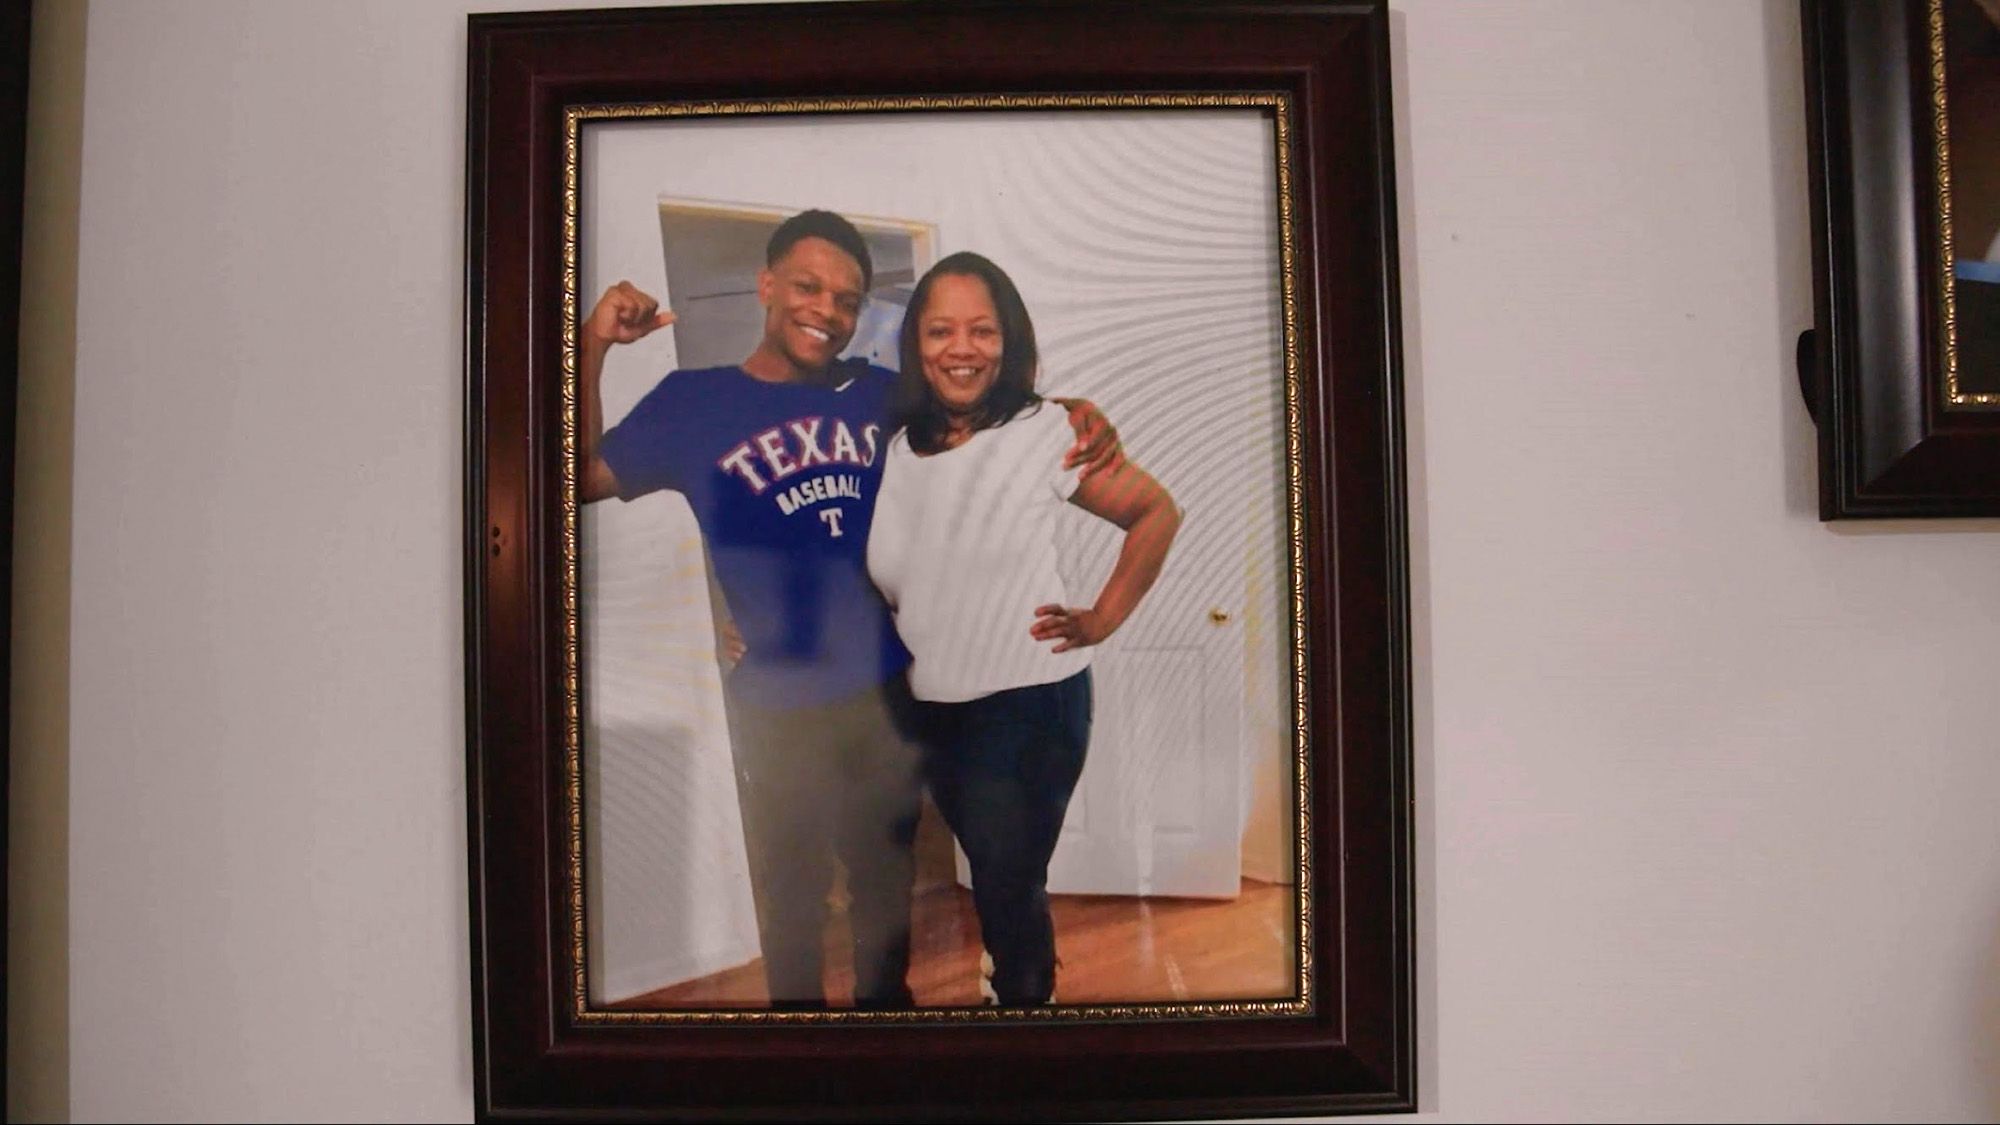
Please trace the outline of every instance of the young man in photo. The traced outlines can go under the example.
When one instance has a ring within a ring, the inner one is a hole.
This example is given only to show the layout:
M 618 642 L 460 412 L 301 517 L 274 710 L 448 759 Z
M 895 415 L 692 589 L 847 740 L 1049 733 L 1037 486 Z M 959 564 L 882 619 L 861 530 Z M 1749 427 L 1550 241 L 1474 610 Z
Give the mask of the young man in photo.
M 822 943 L 836 856 L 846 870 L 857 1007 L 907 1008 L 913 845 L 921 798 L 918 754 L 898 728 L 907 706 L 908 657 L 864 565 L 896 375 L 862 361 L 837 358 L 852 338 L 873 273 L 867 246 L 850 222 L 817 209 L 786 219 L 770 239 L 756 289 L 764 314 L 761 340 L 739 365 L 670 372 L 610 431 L 603 431 L 600 380 L 609 348 L 637 341 L 674 320 L 653 297 L 622 281 L 606 290 L 578 333 L 582 434 L 580 491 L 585 502 L 671 490 L 684 494 L 699 524 L 743 651 L 724 682 L 733 755 L 770 998 L 775 1008 L 823 1008 Z M 1115 434 L 1089 403 L 1068 404 L 1079 444 L 1070 456 L 1092 468 L 1108 467 L 1120 457 Z

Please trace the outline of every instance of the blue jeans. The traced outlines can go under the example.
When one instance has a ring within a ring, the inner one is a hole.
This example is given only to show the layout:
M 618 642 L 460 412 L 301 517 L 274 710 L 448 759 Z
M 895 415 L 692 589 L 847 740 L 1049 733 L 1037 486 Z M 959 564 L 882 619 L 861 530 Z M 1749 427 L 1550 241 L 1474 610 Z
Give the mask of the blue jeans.
M 1091 721 L 1092 687 L 1088 669 L 1060 682 L 1008 690 L 963 703 L 920 703 L 926 780 L 939 807 L 970 861 L 974 899 L 985 946 L 994 963 L 993 987 L 1002 1005 L 1045 1004 L 1053 995 L 1056 955 L 1046 887 L 1048 869 L 1070 799 L 1084 765 Z

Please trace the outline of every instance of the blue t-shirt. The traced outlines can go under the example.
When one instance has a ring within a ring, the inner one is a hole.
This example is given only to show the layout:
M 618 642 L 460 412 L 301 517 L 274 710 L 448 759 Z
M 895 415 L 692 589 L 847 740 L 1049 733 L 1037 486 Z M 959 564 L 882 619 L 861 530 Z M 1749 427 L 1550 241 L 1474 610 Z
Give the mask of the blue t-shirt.
M 684 494 L 705 536 L 718 580 L 748 652 L 728 678 L 731 693 L 760 707 L 791 708 L 827 703 L 879 685 L 902 671 L 910 659 L 866 570 L 866 546 L 881 477 L 893 373 L 859 361 L 842 361 L 822 384 L 764 382 L 736 366 L 671 372 L 604 436 L 599 447 L 626 501 L 662 488 Z

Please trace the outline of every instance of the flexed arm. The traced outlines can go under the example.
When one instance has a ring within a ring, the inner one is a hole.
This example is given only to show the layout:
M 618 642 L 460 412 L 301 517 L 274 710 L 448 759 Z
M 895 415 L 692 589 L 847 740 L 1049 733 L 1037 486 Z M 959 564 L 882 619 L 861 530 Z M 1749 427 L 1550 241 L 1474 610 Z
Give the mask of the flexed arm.
M 613 345 L 632 343 L 673 322 L 676 314 L 661 309 L 657 300 L 626 281 L 621 281 L 606 290 L 580 330 L 578 371 L 581 419 L 580 498 L 587 503 L 619 494 L 619 481 L 600 453 L 600 444 L 603 431 L 601 379 L 605 357 Z
M 1126 530 L 1118 560 L 1093 606 L 1088 608 L 1047 605 L 1038 607 L 1031 633 L 1036 639 L 1061 641 L 1052 651 L 1057 653 L 1103 642 L 1123 624 L 1158 578 L 1182 517 L 1168 492 L 1157 480 L 1129 461 L 1120 461 L 1115 468 L 1083 477 L 1070 502 Z

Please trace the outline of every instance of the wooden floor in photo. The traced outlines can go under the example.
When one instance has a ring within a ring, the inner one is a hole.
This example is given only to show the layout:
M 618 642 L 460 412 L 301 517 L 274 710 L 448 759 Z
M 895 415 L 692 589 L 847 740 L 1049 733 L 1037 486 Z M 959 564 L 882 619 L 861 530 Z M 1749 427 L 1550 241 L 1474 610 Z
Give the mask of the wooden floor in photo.
M 1293 888 L 1245 880 L 1239 898 L 1224 901 L 1103 896 L 1051 896 L 1060 961 L 1055 1003 L 1070 1004 L 1287 998 L 1293 990 Z M 978 1006 L 981 943 L 970 891 L 948 883 L 921 891 L 914 907 L 911 988 L 920 1007 Z M 768 1003 L 761 959 L 608 1006 L 614 1010 L 762 1007 Z M 852 977 L 844 918 L 838 911 L 828 929 L 827 986 L 836 1007 L 852 1003 Z

